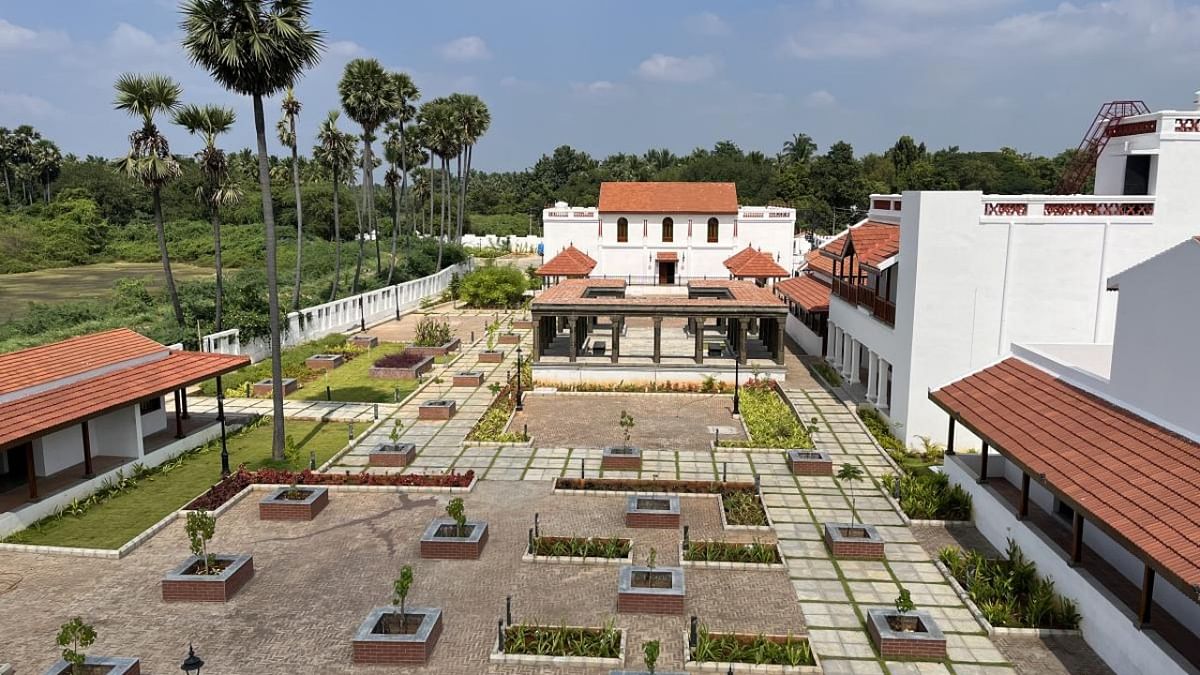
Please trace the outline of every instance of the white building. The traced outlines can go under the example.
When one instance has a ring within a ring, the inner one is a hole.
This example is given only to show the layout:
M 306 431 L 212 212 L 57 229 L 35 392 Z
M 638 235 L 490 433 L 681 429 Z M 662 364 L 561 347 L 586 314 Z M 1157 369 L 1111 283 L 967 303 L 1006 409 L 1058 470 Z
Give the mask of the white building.
M 729 279 L 731 275 L 723 262 L 748 247 L 765 252 L 789 274 L 794 268 L 794 250 L 803 250 L 794 240 L 795 209 L 780 207 L 739 207 L 734 183 L 650 182 L 603 182 L 597 207 L 572 207 L 563 202 L 543 211 L 544 255 L 547 261 L 572 246 L 596 262 L 591 278 L 619 278 L 635 284 L 678 285 L 692 280 Z
M 789 321 L 789 331 L 801 345 L 824 345 L 824 355 L 860 393 L 890 419 L 897 434 L 910 441 L 919 434 L 946 440 L 946 418 L 925 398 L 928 389 L 997 360 L 1013 342 L 1107 342 L 1112 339 L 1116 304 L 1104 281 L 1116 272 L 1163 251 L 1196 232 L 1200 218 L 1200 110 L 1160 112 L 1122 118 L 1101 127 L 1105 142 L 1096 164 L 1095 195 L 985 195 L 980 192 L 917 192 L 872 196 L 867 219 L 809 256 L 811 276 L 831 284 L 826 321 Z
M 944 471 L 972 495 L 975 526 L 1001 551 L 1010 538 L 1055 582 L 1057 590 L 1076 602 L 1083 619 L 1081 629 L 1090 646 L 1118 673 L 1200 673 L 1200 430 L 1199 361 L 1194 355 L 1200 328 L 1200 300 L 1195 283 L 1200 264 L 1200 237 L 1188 240 L 1107 280 L 1110 300 L 1117 300 L 1114 343 L 1012 345 L 1013 355 L 930 393 L 928 397 L 957 423 L 987 442 L 982 455 L 948 455 Z

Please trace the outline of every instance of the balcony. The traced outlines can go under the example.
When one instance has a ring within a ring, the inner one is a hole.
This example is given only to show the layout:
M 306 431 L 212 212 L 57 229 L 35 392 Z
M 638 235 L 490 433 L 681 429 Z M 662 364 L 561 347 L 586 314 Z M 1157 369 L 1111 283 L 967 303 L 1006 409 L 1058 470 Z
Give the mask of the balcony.
M 1065 195 L 983 195 L 981 207 L 981 222 L 1006 222 L 1010 221 L 1029 222 L 1147 222 L 1153 219 L 1155 207 L 1155 196 Z
M 894 326 L 895 320 L 895 304 L 887 299 L 877 295 L 874 288 L 856 281 L 835 277 L 832 286 L 833 294 L 848 303 L 863 307 L 870 311 L 873 317 L 889 326 Z

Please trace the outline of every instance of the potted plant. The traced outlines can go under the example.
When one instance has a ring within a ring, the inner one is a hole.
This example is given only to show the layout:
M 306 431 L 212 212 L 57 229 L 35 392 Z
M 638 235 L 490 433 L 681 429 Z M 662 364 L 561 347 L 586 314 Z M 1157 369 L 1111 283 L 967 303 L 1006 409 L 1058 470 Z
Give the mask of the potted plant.
M 618 613 L 627 613 L 673 615 L 683 615 L 685 595 L 684 574 L 682 567 L 664 567 L 660 568 L 656 566 L 657 550 L 651 547 L 644 565 L 626 565 L 621 567 L 618 582 Z
M 836 476 L 839 483 L 847 482 L 850 494 L 851 508 L 851 523 L 856 523 L 856 515 L 854 493 L 854 484 L 863 479 L 863 471 L 861 467 L 855 464 L 849 463 L 844 463 L 840 468 Z
M 251 555 L 228 555 L 212 554 L 208 552 L 208 544 L 215 533 L 216 520 L 208 511 L 188 511 L 185 528 L 192 555 L 165 577 L 162 582 L 162 599 L 167 602 L 226 602 L 254 575 L 253 561 Z
M 643 660 L 649 675 L 655 675 L 656 665 L 659 657 L 661 645 L 659 640 L 651 640 L 643 643 Z
M 885 557 L 885 544 L 877 529 L 859 521 L 855 507 L 853 484 L 864 479 L 864 474 L 861 466 L 851 463 L 844 463 L 836 475 L 839 485 L 845 483 L 850 494 L 851 514 L 850 523 L 825 523 L 825 541 L 834 557 L 848 559 L 881 560 Z
M 892 608 L 868 608 L 868 630 L 871 640 L 884 658 L 894 658 L 937 661 L 946 659 L 946 639 L 933 618 L 928 612 L 918 610 L 907 589 L 901 588 Z
M 412 443 L 401 443 L 400 438 L 404 423 L 397 417 L 388 436 L 390 442 L 377 444 L 370 452 L 368 456 L 368 466 L 401 467 L 410 465 L 416 459 L 416 446 Z
M 445 509 L 446 517 L 433 519 L 425 531 L 420 542 L 422 557 L 440 559 L 478 559 L 481 554 L 488 537 L 488 527 L 486 522 L 467 520 L 463 498 L 455 497 L 450 500 Z
M 109 675 L 137 675 L 141 672 L 139 659 L 116 657 L 97 657 L 85 655 L 85 650 L 95 642 L 97 635 L 95 629 L 77 616 L 62 625 L 56 637 L 56 645 L 61 648 L 61 658 L 46 671 L 46 675 L 86 675 L 90 673 L 103 672 Z
M 357 664 L 424 664 L 433 650 L 442 628 L 441 610 L 436 608 L 408 607 L 406 601 L 413 584 L 414 576 L 411 566 L 406 565 L 401 568 L 399 577 L 392 584 L 393 593 L 391 605 L 374 609 L 360 626 L 352 642 L 353 662 Z
M 642 454 L 640 450 L 630 445 L 631 432 L 635 425 L 635 419 L 626 411 L 622 409 L 618 423 L 623 435 L 623 443 L 618 446 L 605 447 L 602 451 L 601 468 L 605 470 L 627 470 L 636 471 L 641 469 L 642 463 Z
M 502 363 L 504 353 L 495 349 L 496 345 L 496 333 L 498 326 L 495 322 L 487 325 L 486 350 L 480 353 L 479 357 L 479 361 L 483 363 Z
M 259 515 L 261 520 L 309 521 L 315 518 L 329 503 L 328 488 L 316 486 L 298 486 L 294 479 L 289 486 L 275 489 L 259 502 Z M 289 446 L 295 447 L 288 436 Z

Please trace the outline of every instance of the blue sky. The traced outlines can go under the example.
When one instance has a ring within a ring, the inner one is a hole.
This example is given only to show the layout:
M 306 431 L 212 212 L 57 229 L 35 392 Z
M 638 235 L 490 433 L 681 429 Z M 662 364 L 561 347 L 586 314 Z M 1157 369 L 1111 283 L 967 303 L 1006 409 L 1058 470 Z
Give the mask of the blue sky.
M 743 1 L 705 4 L 672 0 L 409 2 L 398 0 L 315 0 L 314 24 L 327 33 L 328 47 L 321 64 L 300 82 L 302 148 L 310 147 L 317 122 L 337 103 L 335 85 L 345 61 L 358 56 L 376 56 L 385 66 L 410 72 L 426 98 L 458 91 L 478 93 L 492 109 L 492 128 L 475 153 L 477 168 L 521 169 L 564 142 L 599 156 L 665 146 L 680 153 L 724 139 L 772 154 L 796 131 L 812 135 L 823 150 L 839 138 L 851 142 L 859 152 L 885 150 L 900 134 L 910 134 L 934 148 L 991 149 L 1009 145 L 1022 151 L 1053 153 L 1076 144 L 1102 101 L 1141 97 L 1153 108 L 1191 108 L 1192 92 L 1200 87 L 1200 2 L 1160 0 L 1059 3 L 1028 0 L 821 0 L 797 3 Z M 248 101 L 229 95 L 189 65 L 179 46 L 178 13 L 172 0 L 57 0 L 35 3 L 0 2 L 0 125 L 34 124 L 69 153 L 121 155 L 134 121 L 112 110 L 112 81 L 123 71 L 164 72 L 183 82 L 185 101 L 231 103 L 242 118 L 226 145 L 238 148 L 253 144 Z M 176 152 L 192 152 L 198 143 L 177 130 L 171 135 Z M 267 118 L 272 129 L 279 108 L 271 101 Z

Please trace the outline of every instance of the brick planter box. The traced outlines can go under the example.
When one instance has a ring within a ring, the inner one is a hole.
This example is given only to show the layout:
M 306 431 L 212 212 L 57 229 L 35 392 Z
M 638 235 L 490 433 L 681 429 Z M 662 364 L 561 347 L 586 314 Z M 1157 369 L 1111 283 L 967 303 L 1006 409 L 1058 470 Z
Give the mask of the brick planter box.
M 404 467 L 409 465 L 416 459 L 416 446 L 412 443 L 389 443 L 380 443 L 372 449 L 368 456 L 368 465 L 378 467 Z
M 832 476 L 832 459 L 828 452 L 809 450 L 789 450 L 787 454 L 787 460 L 790 472 L 794 475 L 805 476 Z
M 521 337 L 520 335 L 513 333 L 503 333 L 498 336 L 497 343 L 505 345 L 516 345 L 520 343 Z
M 642 454 L 640 449 L 631 447 L 605 447 L 602 452 L 601 468 L 605 470 L 627 470 L 636 471 L 641 469 L 642 463 Z
M 686 594 L 683 567 L 659 567 L 651 568 L 640 566 L 628 565 L 620 568 L 618 583 L 618 613 L 674 615 L 682 616 L 684 612 L 684 603 Z
M 255 396 L 271 396 L 273 391 L 273 381 L 270 379 L 265 379 L 254 383 L 252 386 L 252 394 Z M 298 390 L 299 386 L 299 382 L 294 378 L 282 378 L 282 389 L 285 396 Z
M 348 340 L 353 346 L 361 348 L 373 348 L 379 346 L 379 341 L 378 337 L 369 335 L 355 335 Z
M 373 378 L 384 379 L 398 379 L 409 380 L 416 379 L 422 374 L 428 371 L 432 368 L 434 361 L 434 356 L 427 356 L 408 367 L 388 367 L 372 366 L 368 371 L 368 375 Z
M 343 365 L 345 361 L 344 356 L 340 354 L 317 354 L 306 359 L 305 364 L 309 369 L 316 370 L 331 370 Z
M 84 663 L 84 672 L 90 675 L 140 675 L 140 660 L 136 658 L 110 657 L 104 657 L 86 656 Z M 50 668 L 45 671 L 44 675 L 70 675 L 72 665 L 60 658 Z M 0 672 L 7 672 L 1 666 Z
M 444 356 L 460 348 L 461 342 L 460 338 L 454 338 L 443 345 L 429 346 L 420 346 L 410 345 L 405 348 L 406 352 L 423 356 Z
M 450 420 L 456 413 L 456 401 L 447 399 L 424 401 L 419 407 L 418 412 L 418 420 Z
M 892 608 L 872 608 L 867 611 L 867 626 L 871 640 L 883 658 L 888 659 L 943 661 L 947 658 L 946 638 L 932 617 L 928 612 L 918 610 L 910 612 L 903 616 Z M 907 630 L 897 630 L 902 622 L 907 626 Z
M 437 518 L 430 523 L 421 537 L 420 544 L 421 557 L 429 559 L 478 559 L 481 555 L 488 538 L 488 525 L 481 521 L 466 521 L 467 535 L 463 537 L 456 536 L 456 524 L 452 518 Z
M 375 608 L 360 626 L 352 642 L 352 656 L 354 664 L 426 664 L 442 631 L 441 609 L 407 606 L 404 613 L 409 616 L 420 615 L 420 625 L 411 633 L 384 633 L 384 617 L 399 615 L 399 608 L 395 606 Z
M 824 523 L 824 540 L 832 555 L 837 559 L 885 560 L 885 543 L 874 526 L 862 524 Z
M 490 363 L 497 364 L 502 363 L 504 356 L 504 352 L 499 350 L 484 350 L 478 354 L 478 361 L 481 363 Z
M 512 321 L 512 327 L 515 329 L 532 329 L 534 326 L 534 322 L 530 319 L 520 319 Z
M 627 527 L 636 528 L 661 528 L 678 529 L 680 525 L 680 506 L 679 497 L 675 495 L 652 496 L 644 495 L 628 495 L 627 500 L 625 522 Z
M 459 387 L 477 387 L 483 384 L 485 375 L 482 372 L 472 371 L 459 372 L 454 374 L 452 380 L 452 386 Z
M 251 555 L 217 555 L 216 559 L 227 564 L 220 574 L 212 575 L 188 574 L 200 561 L 199 556 L 191 556 L 161 580 L 163 602 L 227 602 L 254 574 L 253 561 Z
M 258 503 L 260 520 L 311 521 L 329 504 L 328 488 L 307 486 L 293 488 L 289 486 L 276 489 Z M 305 496 L 301 499 L 292 499 L 285 496 L 291 492 L 302 492 Z

